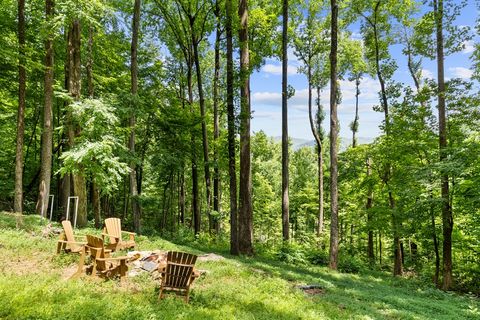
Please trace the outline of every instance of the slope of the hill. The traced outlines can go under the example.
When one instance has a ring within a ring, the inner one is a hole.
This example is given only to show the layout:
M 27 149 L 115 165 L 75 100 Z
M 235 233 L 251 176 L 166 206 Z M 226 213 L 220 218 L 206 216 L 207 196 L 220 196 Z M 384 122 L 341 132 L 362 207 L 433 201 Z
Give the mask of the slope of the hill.
M 67 280 L 68 271 L 74 269 L 78 255 L 55 254 L 56 238 L 42 235 L 43 223 L 37 216 L 25 216 L 18 222 L 13 214 L 0 213 L 0 319 L 322 319 L 480 319 L 480 302 L 475 298 L 441 292 L 435 289 L 422 287 L 413 280 L 397 279 L 384 275 L 352 275 L 333 272 L 321 267 L 295 267 L 285 264 L 258 258 L 239 258 L 226 255 L 222 260 L 197 262 L 198 268 L 207 270 L 207 274 L 193 283 L 190 305 L 185 304 L 181 299 L 170 297 L 160 302 L 157 299 L 159 284 L 146 274 L 131 278 L 121 284 L 116 281 L 94 281 L 86 277 L 75 280 Z M 137 241 L 141 250 L 160 249 L 165 250 L 176 249 L 202 254 L 196 247 L 180 246 L 160 238 L 140 236 Z M 294 286 L 304 284 L 318 284 L 323 288 L 307 295 Z M 83 229 L 81 233 L 100 233 L 93 229 Z

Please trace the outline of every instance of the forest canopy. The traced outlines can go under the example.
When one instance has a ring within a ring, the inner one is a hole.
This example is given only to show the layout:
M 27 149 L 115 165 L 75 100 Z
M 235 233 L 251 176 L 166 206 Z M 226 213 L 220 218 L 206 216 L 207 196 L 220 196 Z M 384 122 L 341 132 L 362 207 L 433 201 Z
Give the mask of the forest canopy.
M 65 219 L 67 206 L 72 196 L 78 197 L 78 225 L 100 227 L 105 217 L 121 217 L 123 224 L 142 234 L 179 235 L 187 241 L 216 242 L 235 255 L 269 255 L 292 264 L 314 263 L 349 272 L 371 269 L 387 270 L 397 277 L 410 273 L 443 289 L 480 293 L 480 101 L 478 81 L 480 77 L 479 4 L 450 0 L 415 1 L 373 0 L 290 1 L 236 0 L 74 0 L 1 0 L 0 17 L 0 210 L 47 216 L 52 209 L 54 221 Z M 263 131 L 252 133 L 251 120 L 256 118 L 252 75 L 259 73 L 268 62 L 281 63 L 281 130 L 281 140 Z M 295 145 L 287 131 L 292 108 L 288 101 L 297 93 L 289 78 L 288 58 L 293 55 L 300 65 L 295 72 L 304 76 L 309 100 L 303 108 L 312 143 L 302 146 Z M 367 143 L 360 143 L 359 128 L 370 125 L 362 122 L 362 83 L 377 84 L 378 95 L 372 107 L 381 119 L 377 136 Z M 455 59 L 462 52 L 468 55 L 468 64 L 461 68 L 466 76 L 446 77 L 445 61 Z M 347 107 L 352 115 L 348 140 L 340 138 L 338 113 Z M 342 86 L 347 83 L 354 89 L 352 105 L 342 103 Z M 475 12 L 474 25 L 463 24 L 467 10 Z M 425 72 L 427 63 L 435 72 Z

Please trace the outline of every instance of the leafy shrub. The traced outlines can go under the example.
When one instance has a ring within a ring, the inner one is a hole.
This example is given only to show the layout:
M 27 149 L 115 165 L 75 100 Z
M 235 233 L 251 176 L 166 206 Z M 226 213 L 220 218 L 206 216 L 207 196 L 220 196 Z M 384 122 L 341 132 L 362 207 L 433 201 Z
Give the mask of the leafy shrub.
M 316 250 L 312 250 L 307 253 L 307 257 L 309 262 L 315 265 L 320 265 L 324 266 L 328 265 L 329 261 L 329 256 L 328 252 L 318 249 L 314 249 Z
M 366 269 L 366 266 L 364 262 L 360 259 L 354 256 L 340 256 L 338 267 L 338 270 L 345 273 L 358 273 Z
M 307 260 L 304 248 L 295 242 L 289 243 L 284 243 L 279 249 L 276 255 L 277 259 L 280 261 L 288 263 L 288 264 L 303 265 L 307 264 Z

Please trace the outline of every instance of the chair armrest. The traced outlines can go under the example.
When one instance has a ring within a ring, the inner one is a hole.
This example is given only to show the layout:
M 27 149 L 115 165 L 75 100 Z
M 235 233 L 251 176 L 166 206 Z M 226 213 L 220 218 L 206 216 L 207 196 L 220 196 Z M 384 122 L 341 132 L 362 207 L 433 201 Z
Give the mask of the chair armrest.
M 123 231 L 123 230 L 120 232 L 132 235 L 136 236 L 135 235 L 137 234 L 135 232 Z
M 88 243 L 86 242 L 69 241 L 63 240 L 58 240 L 59 243 L 74 244 L 82 245 L 86 245 Z
M 96 258 L 96 260 L 103 261 L 110 261 L 114 260 L 118 261 L 125 260 L 125 261 L 130 257 L 126 256 L 122 256 L 120 257 L 112 257 L 100 258 Z

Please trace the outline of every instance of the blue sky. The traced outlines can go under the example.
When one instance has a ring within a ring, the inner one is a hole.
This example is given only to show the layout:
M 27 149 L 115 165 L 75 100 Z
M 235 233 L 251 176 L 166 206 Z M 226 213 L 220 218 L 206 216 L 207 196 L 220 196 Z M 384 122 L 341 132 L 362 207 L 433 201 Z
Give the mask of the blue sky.
M 251 123 L 253 132 L 263 131 L 270 136 L 281 136 L 281 64 L 279 60 L 269 59 L 260 71 L 254 73 L 251 78 L 252 102 L 253 118 Z M 295 96 L 288 100 L 288 121 L 290 137 L 311 140 L 313 139 L 308 120 L 308 86 L 305 76 L 297 72 L 297 67 L 301 65 L 290 48 L 288 60 L 289 65 L 288 72 L 288 81 L 295 89 Z M 383 113 L 373 111 L 372 107 L 379 104 L 378 99 L 379 84 L 377 80 L 372 78 L 364 78 L 360 86 L 361 94 L 359 98 L 360 123 L 358 136 L 372 139 L 380 134 L 379 125 L 383 119 Z M 347 81 L 340 81 L 343 99 L 338 109 L 338 114 L 340 125 L 340 137 L 351 137 L 349 126 L 354 117 L 355 99 L 355 88 L 354 83 Z M 446 78 L 470 78 L 472 72 L 470 70 L 471 64 L 470 57 L 473 51 L 473 41 L 465 43 L 465 50 L 447 57 L 445 61 Z M 396 60 L 399 67 L 394 76 L 395 80 L 400 81 L 408 85 L 413 85 L 406 66 L 406 57 L 402 55 L 403 45 L 397 44 L 390 48 L 392 58 Z M 473 27 L 478 14 L 474 1 L 470 0 L 457 20 L 457 24 Z M 422 66 L 423 76 L 436 79 L 436 62 L 424 58 Z M 329 127 L 328 88 L 322 92 L 322 100 L 327 115 L 324 128 L 328 133 Z M 351 25 L 350 30 L 354 36 L 359 34 L 359 24 Z

